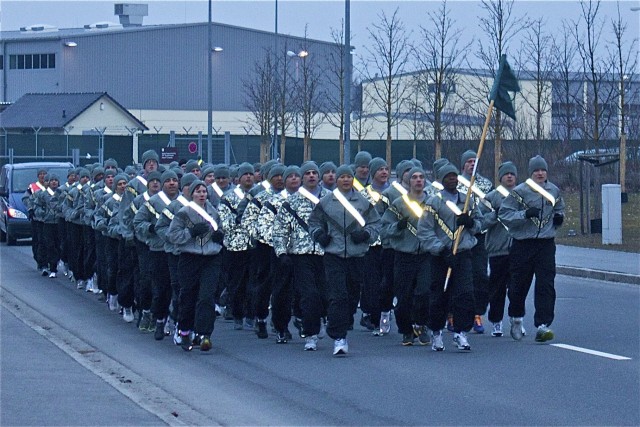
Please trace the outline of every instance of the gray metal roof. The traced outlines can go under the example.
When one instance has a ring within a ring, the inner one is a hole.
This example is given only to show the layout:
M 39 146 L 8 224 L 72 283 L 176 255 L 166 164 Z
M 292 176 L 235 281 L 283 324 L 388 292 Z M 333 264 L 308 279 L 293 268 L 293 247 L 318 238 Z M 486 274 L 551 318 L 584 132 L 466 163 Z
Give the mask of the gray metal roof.
M 96 92 L 94 93 L 44 93 L 40 94 L 30 93 L 24 95 L 0 114 L 0 126 L 6 129 L 39 127 L 60 129 L 67 125 L 93 104 L 104 97 L 106 97 L 120 108 L 123 113 L 135 121 L 141 129 L 149 130 L 148 128 L 105 92 Z

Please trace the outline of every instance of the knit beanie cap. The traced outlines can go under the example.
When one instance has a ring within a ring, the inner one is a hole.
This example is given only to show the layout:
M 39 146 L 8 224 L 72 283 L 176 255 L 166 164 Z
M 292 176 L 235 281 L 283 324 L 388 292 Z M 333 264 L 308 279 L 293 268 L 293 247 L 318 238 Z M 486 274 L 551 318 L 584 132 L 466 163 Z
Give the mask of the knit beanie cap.
M 453 164 L 449 162 L 438 169 L 438 171 L 437 176 L 439 181 L 442 181 L 447 175 L 451 173 L 455 173 L 457 175 L 459 174 L 459 170 Z
M 172 179 L 172 178 L 177 180 L 178 178 L 177 174 L 172 170 L 171 169 L 162 173 L 160 179 L 161 183 L 164 184 L 167 180 Z
M 445 158 L 439 158 L 441 159 L 437 159 L 433 164 L 433 169 L 434 175 L 437 179 L 438 175 L 438 172 L 440 168 L 450 162 L 449 161 L 449 160 Z
M 148 183 L 152 181 L 153 180 L 157 180 L 161 182 L 164 182 L 161 180 L 162 174 L 158 171 L 154 171 L 150 173 L 149 173 L 147 177 L 147 181 Z
M 78 174 L 79 176 L 79 178 L 85 177 L 90 178 L 91 176 L 89 170 L 85 168 L 79 168 Z
M 377 171 L 383 167 L 387 167 L 388 166 L 385 160 L 379 157 L 376 157 L 371 160 L 368 165 L 369 167 L 369 173 L 371 177 L 373 177 Z
M 199 164 L 195 160 L 191 160 L 186 164 L 185 168 L 185 172 L 188 173 L 192 172 L 193 170 L 197 169 L 201 170 L 201 168 Z
M 189 189 L 189 196 L 192 196 L 197 187 L 201 185 L 205 187 L 205 183 L 202 181 L 198 179 L 196 179 L 190 184 Z
M 124 173 L 129 174 L 127 175 L 133 174 L 137 174 L 137 171 L 135 167 L 131 165 L 129 165 L 125 167 Z
M 337 171 L 337 167 L 332 161 L 328 161 L 321 164 L 319 169 L 319 173 L 320 177 L 322 177 L 327 173 L 331 171 Z
M 206 177 L 208 175 L 212 173 L 216 176 L 215 170 L 214 166 L 210 165 L 202 169 L 201 174 L 202 177 Z
M 372 157 L 370 153 L 366 151 L 361 151 L 356 154 L 356 155 L 354 159 L 355 167 L 364 166 L 368 166 L 372 159 Z
M 291 166 L 287 166 L 283 173 L 283 180 L 285 180 L 290 176 L 296 174 L 301 177 L 301 171 L 299 167 L 294 165 L 289 165 Z
M 270 169 L 276 164 L 278 164 L 277 160 L 270 160 L 266 162 L 261 166 L 260 171 L 262 176 L 267 179 Z
M 396 169 L 396 175 L 398 180 L 401 181 L 404 174 L 410 169 L 414 166 L 411 160 L 402 160 L 397 164 Z
M 274 177 L 279 175 L 283 175 L 285 171 L 286 167 L 284 165 L 280 164 L 276 164 L 271 167 L 270 167 L 267 179 L 269 181 Z
M 94 167 L 91 173 L 91 178 L 94 179 L 99 175 L 101 174 L 103 175 L 105 174 L 105 170 L 101 167 Z
M 116 160 L 112 158 L 108 158 L 104 163 L 104 166 L 105 170 L 111 168 L 117 169 L 118 168 L 118 164 Z
M 420 167 L 415 166 L 408 170 L 408 176 L 410 177 L 414 175 L 412 174 L 418 173 L 422 174 L 424 176 L 425 173 L 424 170 Z
M 237 173 L 238 177 L 241 177 L 246 174 L 249 173 L 253 175 L 255 171 L 254 166 L 251 164 L 247 162 L 242 162 L 238 167 Z
M 468 150 L 464 152 L 461 157 L 461 167 L 465 166 L 464 165 L 468 160 L 477 158 L 477 153 L 472 150 Z
M 516 176 L 517 176 L 517 169 L 515 165 L 515 164 L 510 161 L 508 161 L 501 164 L 498 172 L 499 180 L 501 180 L 503 176 L 509 173 L 511 173 Z
M 155 160 L 158 164 L 159 162 L 159 157 L 155 150 L 148 150 L 143 153 L 142 158 L 142 165 L 144 169 L 144 167 L 147 161 L 151 160 Z
M 215 175 L 216 177 L 220 177 L 229 178 L 230 176 L 230 169 L 227 165 L 223 164 L 219 165 L 217 165 L 214 170 L 215 170 Z
M 320 174 L 320 172 L 318 166 L 315 162 L 311 161 L 308 161 L 301 165 L 300 170 L 300 176 L 304 176 L 307 171 L 313 170 Z
M 532 175 L 534 171 L 539 169 L 543 169 L 546 171 L 548 170 L 548 166 L 547 163 L 544 158 L 543 158 L 539 155 L 537 155 L 529 160 L 528 171 L 530 176 Z
M 350 165 L 342 165 L 336 169 L 336 177 L 338 178 L 343 175 L 348 175 L 354 178 L 354 174 L 353 170 Z
M 126 176 L 128 175 L 121 173 L 123 174 L 117 174 L 114 178 L 112 188 L 112 189 L 115 193 L 118 182 L 123 181 L 128 182 L 129 180 L 129 176 Z
M 182 176 L 182 177 L 180 181 L 181 189 L 182 189 L 186 186 L 190 186 L 194 181 L 198 179 L 196 175 L 192 173 L 187 173 Z

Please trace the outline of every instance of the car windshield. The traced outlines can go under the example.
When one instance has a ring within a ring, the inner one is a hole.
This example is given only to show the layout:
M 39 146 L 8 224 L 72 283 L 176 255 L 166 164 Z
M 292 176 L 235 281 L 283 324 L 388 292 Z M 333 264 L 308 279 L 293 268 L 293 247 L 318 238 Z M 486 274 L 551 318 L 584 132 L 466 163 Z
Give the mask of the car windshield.
M 16 193 L 25 192 L 30 184 L 37 181 L 37 172 L 38 168 L 31 169 L 13 169 L 12 186 L 11 192 Z M 47 169 L 49 173 L 54 173 L 60 178 L 61 184 L 66 182 L 67 173 L 70 167 L 52 167 Z

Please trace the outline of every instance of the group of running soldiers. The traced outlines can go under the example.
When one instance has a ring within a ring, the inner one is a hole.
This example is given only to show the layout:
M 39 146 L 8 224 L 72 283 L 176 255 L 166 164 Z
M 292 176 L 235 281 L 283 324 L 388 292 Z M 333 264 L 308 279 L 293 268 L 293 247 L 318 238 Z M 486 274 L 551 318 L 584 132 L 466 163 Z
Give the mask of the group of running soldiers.
M 451 329 L 455 346 L 462 351 L 471 350 L 467 332 L 485 333 L 482 317 L 487 311 L 493 337 L 502 336 L 505 301 L 509 297 L 510 336 L 520 341 L 526 333 L 523 324 L 525 301 L 535 274 L 535 340 L 543 343 L 553 338 L 555 255 L 554 234 L 564 219 L 564 204 L 557 187 L 547 180 L 547 162 L 539 155 L 529 160 L 527 181 L 517 185 L 516 165 L 508 161 L 500 165 L 497 187 L 474 171 L 477 154 L 469 149 L 461 156 L 461 171 L 445 158 L 433 163 L 433 183 L 428 180 L 421 162 L 403 159 L 395 168 L 396 180 L 390 183 L 391 171 L 385 160 L 360 151 L 352 165 L 306 162 L 299 166 L 285 166 L 274 160 L 262 164 L 212 165 L 193 160 L 160 166 L 157 152 L 150 150 L 143 153 L 140 171 L 132 165 L 121 170 L 114 159 L 69 170 L 64 184 L 59 176 L 38 170 L 38 181 L 30 185 L 24 197 L 32 225 L 34 258 L 42 275 L 54 278 L 61 272 L 82 289 L 99 295 L 112 311 L 121 312 L 123 319 L 160 340 L 169 335 L 185 350 L 210 350 L 216 316 L 234 321 L 234 329 L 253 329 L 260 340 L 268 338 L 270 328 L 278 344 L 291 340 L 290 321 L 304 340 L 304 350 L 314 351 L 325 334 L 334 340 L 333 355 L 348 354 L 347 334 L 354 326 L 358 307 L 362 313 L 359 323 L 377 336 L 389 334 L 393 318 L 404 345 L 430 345 L 434 351 L 444 351 L 443 329 Z

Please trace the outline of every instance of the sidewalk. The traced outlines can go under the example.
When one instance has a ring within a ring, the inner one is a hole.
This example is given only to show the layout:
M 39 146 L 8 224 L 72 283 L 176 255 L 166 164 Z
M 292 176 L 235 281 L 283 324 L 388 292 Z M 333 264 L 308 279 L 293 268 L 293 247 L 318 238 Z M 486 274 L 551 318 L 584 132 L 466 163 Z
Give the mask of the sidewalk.
M 556 251 L 556 262 L 558 274 L 568 275 L 602 280 L 635 284 L 640 284 L 640 254 L 634 253 L 587 248 L 558 245 Z

